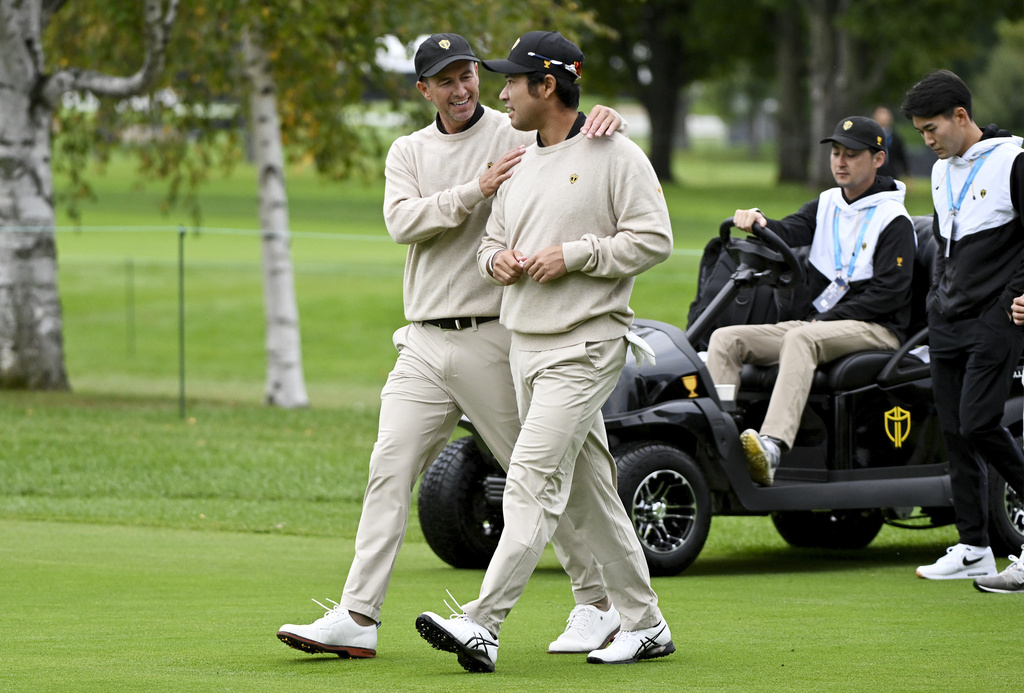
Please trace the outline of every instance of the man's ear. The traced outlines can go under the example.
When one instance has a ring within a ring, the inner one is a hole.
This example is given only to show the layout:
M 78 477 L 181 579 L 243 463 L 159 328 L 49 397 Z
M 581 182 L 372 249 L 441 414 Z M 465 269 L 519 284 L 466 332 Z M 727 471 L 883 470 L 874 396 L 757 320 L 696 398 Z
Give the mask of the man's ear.
M 549 98 L 555 95 L 556 87 L 556 78 L 550 74 L 545 74 L 544 81 L 542 87 L 542 96 L 545 98 Z
M 873 162 L 874 168 L 877 170 L 883 165 L 887 158 L 887 154 L 885 151 L 879 150 L 873 156 L 874 161 Z
M 427 84 L 422 81 L 416 81 L 416 87 L 427 101 L 432 101 Z

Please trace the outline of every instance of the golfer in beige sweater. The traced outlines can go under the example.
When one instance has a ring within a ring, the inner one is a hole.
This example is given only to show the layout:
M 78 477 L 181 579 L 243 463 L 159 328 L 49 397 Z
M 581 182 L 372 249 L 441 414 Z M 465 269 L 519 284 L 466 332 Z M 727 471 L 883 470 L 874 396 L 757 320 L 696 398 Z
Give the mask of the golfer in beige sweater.
M 557 32 L 528 32 L 517 41 L 507 61 L 484 61 L 487 68 L 507 75 L 502 96 L 515 129 L 538 131 L 536 145 L 527 149 L 509 181 L 499 189 L 477 259 L 483 275 L 504 286 L 500 320 L 512 333 L 511 362 L 522 428 L 512 454 L 503 502 L 505 528 L 482 584 L 480 596 L 449 619 L 427 611 L 416 620 L 421 635 L 437 648 L 455 653 L 468 671 L 494 671 L 500 626 L 521 594 L 560 518 L 568 518 L 597 560 L 613 602 L 622 616 L 622 629 L 607 649 L 595 649 L 587 658 L 591 663 L 626 663 L 670 654 L 675 649 L 652 588 L 644 554 L 614 487 L 614 461 L 609 452 L 600 411 L 625 363 L 628 333 L 633 316 L 628 304 L 634 276 L 669 257 L 672 249 L 671 225 L 660 186 L 648 159 L 636 145 L 618 134 L 598 142 L 579 133 L 584 119 L 577 111 L 582 53 Z

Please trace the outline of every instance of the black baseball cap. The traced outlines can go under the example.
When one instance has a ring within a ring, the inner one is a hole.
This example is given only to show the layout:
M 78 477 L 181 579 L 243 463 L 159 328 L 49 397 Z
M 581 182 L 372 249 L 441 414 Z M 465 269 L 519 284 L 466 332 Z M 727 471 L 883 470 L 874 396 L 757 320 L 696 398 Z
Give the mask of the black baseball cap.
M 860 116 L 850 116 L 839 121 L 832 136 L 822 139 L 820 143 L 836 142 L 854 150 L 859 150 L 868 148 L 878 151 L 886 151 L 886 139 L 885 134 L 881 126 L 871 118 Z
M 466 39 L 455 33 L 438 33 L 430 36 L 421 43 L 415 55 L 414 64 L 418 80 L 435 75 L 453 62 L 461 60 L 480 62 L 473 52 Z
M 512 46 L 507 60 L 490 60 L 481 62 L 485 68 L 491 71 L 503 74 L 522 74 L 534 72 L 542 72 L 551 74 L 558 78 L 574 81 L 581 76 L 583 62 L 585 58 L 579 47 L 555 31 L 532 31 L 522 35 Z

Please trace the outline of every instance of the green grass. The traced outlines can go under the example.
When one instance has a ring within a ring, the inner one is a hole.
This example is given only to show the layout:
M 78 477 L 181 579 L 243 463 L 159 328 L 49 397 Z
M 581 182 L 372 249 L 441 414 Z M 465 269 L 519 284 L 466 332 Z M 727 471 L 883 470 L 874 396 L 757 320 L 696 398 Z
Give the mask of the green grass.
M 381 221 L 382 185 L 322 184 L 302 170 L 290 173 L 293 246 L 311 408 L 289 412 L 260 406 L 264 375 L 262 285 L 252 172 L 244 167 L 203 194 L 205 228 L 186 239 L 187 417 L 179 419 L 177 403 L 177 217 L 156 215 L 161 194 L 155 185 L 140 190 L 129 167 L 116 162 L 107 177 L 95 179 L 100 201 L 84 208 L 83 229 L 59 232 L 60 277 L 71 393 L 0 392 L 0 566 L 3 570 L 0 690 L 25 691 L 509 690 L 690 690 L 743 691 L 1013 690 L 1020 643 L 1012 637 L 1016 601 L 976 592 L 963 582 L 924 582 L 913 577 L 914 566 L 934 560 L 956 537 L 951 527 L 917 532 L 886 528 L 869 549 L 857 552 L 816 552 L 788 548 L 766 518 L 715 518 L 706 550 L 683 576 L 654 580 L 679 651 L 671 657 L 632 667 L 592 667 L 579 658 L 544 655 L 571 607 L 568 583 L 549 550 L 502 633 L 498 673 L 487 677 L 465 675 L 451 656 L 434 651 L 416 635 L 412 621 L 423 609 L 442 611 L 445 588 L 466 602 L 478 591 L 482 572 L 451 570 L 426 547 L 414 514 L 385 607 L 377 660 L 351 661 L 305 655 L 279 644 L 273 634 L 282 622 L 308 622 L 321 614 L 309 597 L 338 599 L 349 563 L 376 423 L 378 392 L 394 359 L 390 333 L 402 323 L 401 284 L 404 250 L 389 240 Z M 679 157 L 680 184 L 666 188 L 676 236 L 676 255 L 638 280 L 632 303 L 638 314 L 684 325 L 702 246 L 734 208 L 758 205 L 773 217 L 794 210 L 814 194 L 797 186 L 773 186 L 771 165 L 722 154 Z M 927 210 L 927 186 L 915 185 L 911 213 Z

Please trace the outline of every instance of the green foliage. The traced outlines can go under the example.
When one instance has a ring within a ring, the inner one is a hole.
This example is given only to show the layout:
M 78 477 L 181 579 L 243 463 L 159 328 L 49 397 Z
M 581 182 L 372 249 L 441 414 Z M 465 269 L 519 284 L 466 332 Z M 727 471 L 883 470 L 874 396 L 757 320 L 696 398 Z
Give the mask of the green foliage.
M 1024 133 L 1024 20 L 1014 23 L 1003 21 L 997 24 L 999 41 L 989 55 L 984 71 L 974 82 L 973 90 L 975 119 L 982 125 L 994 122 L 1016 134 Z
M 70 108 L 57 114 L 55 147 L 63 152 L 61 172 L 70 176 L 73 184 L 61 201 L 76 219 L 80 202 L 92 195 L 91 180 L 81 173 L 92 156 L 106 162 L 112 145 L 133 138 L 141 176 L 167 181 L 167 196 L 160 204 L 166 211 L 181 206 L 198 225 L 203 215 L 196 193 L 218 167 L 229 169 L 245 156 L 249 88 L 238 51 L 243 30 L 253 31 L 269 54 L 277 92 L 283 142 L 291 162 L 310 163 L 327 178 L 369 177 L 375 172 L 387 144 L 351 110 L 367 111 L 367 93 L 387 99 L 395 110 L 406 111 L 410 97 L 421 114 L 428 110 L 407 76 L 388 73 L 375 63 L 381 37 L 395 34 L 411 51 L 416 37 L 438 31 L 454 31 L 466 35 L 483 57 L 509 44 L 520 32 L 542 26 L 557 26 L 569 31 L 596 27 L 591 15 L 574 2 L 552 3 L 547 0 L 527 0 L 509 5 L 475 0 L 454 5 L 438 0 L 425 0 L 412 6 L 363 0 L 338 3 L 303 0 L 267 0 L 258 3 L 227 0 L 182 3 L 169 45 L 164 76 L 147 97 L 123 102 L 102 102 L 88 116 Z M 87 0 L 63 5 L 44 36 L 50 61 L 61 67 L 76 66 L 128 75 L 141 65 L 141 15 L 136 2 Z

